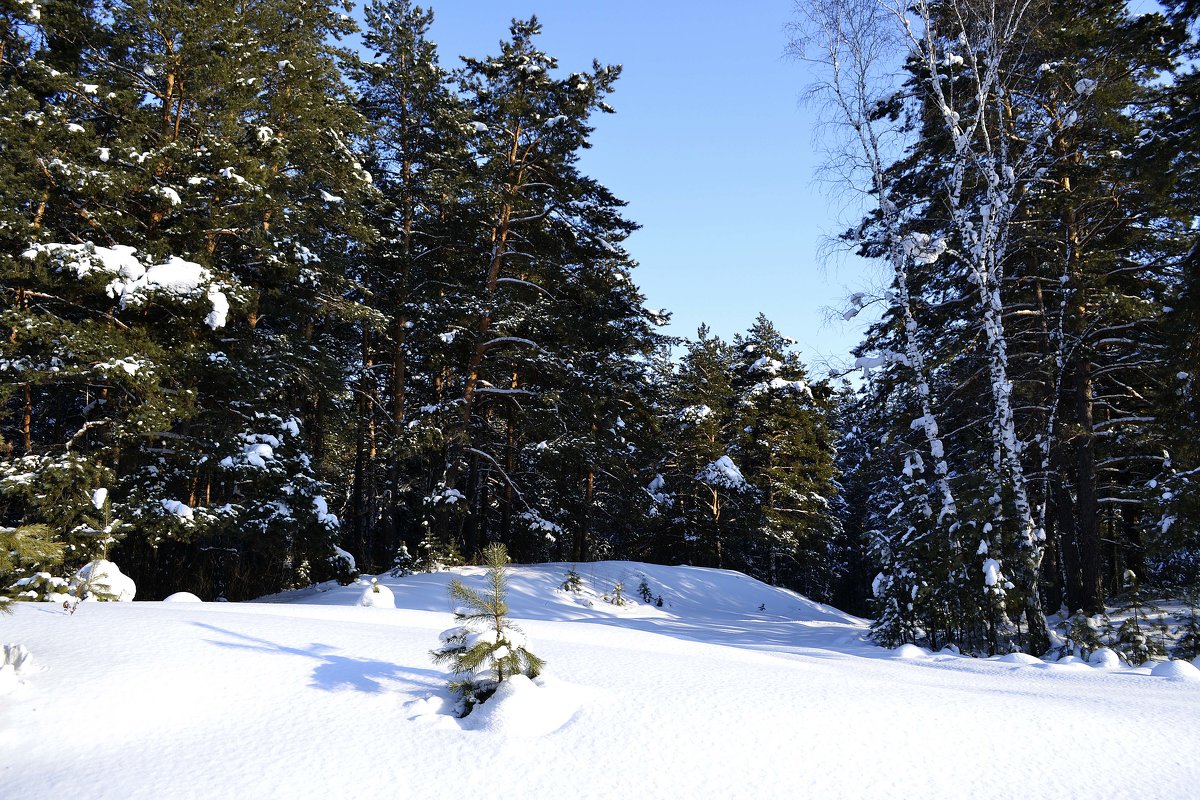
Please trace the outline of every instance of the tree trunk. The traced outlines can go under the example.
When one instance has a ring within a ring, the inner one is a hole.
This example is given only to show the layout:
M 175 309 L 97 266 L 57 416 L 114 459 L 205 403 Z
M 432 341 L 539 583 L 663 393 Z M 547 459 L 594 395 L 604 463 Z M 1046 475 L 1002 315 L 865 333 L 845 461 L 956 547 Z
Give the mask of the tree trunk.
M 1094 446 L 1091 365 L 1082 358 L 1076 369 L 1072 389 L 1078 429 L 1073 443 L 1076 471 L 1076 503 L 1075 514 L 1077 539 L 1080 556 L 1081 586 L 1080 606 L 1088 613 L 1098 613 L 1103 610 L 1104 597 L 1096 469 Z

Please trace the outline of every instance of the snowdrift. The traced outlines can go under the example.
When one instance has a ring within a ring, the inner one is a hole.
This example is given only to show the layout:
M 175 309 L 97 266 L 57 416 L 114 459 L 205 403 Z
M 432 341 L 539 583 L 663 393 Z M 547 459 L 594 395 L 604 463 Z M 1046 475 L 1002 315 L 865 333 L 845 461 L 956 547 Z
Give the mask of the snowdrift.
M 454 575 L 482 586 L 482 568 L 381 579 L 396 607 L 358 605 L 371 581 L 345 587 L 323 586 L 246 603 L 84 603 L 72 617 L 51 604 L 23 604 L 0 623 L 0 641 L 24 644 L 34 666 L 10 675 L 0 708 L 0 795 L 14 796 L 321 798 L 355 796 L 428 798 L 469 794 L 565 797 L 1042 797 L 1170 798 L 1191 796 L 1200 777 L 1196 759 L 1180 756 L 1200 748 L 1200 682 L 1130 668 L 1020 659 L 981 660 L 911 648 L 896 653 L 867 644 L 865 622 L 734 572 L 609 561 L 579 565 L 580 592 L 559 589 L 571 564 L 514 566 L 510 580 L 511 615 L 549 666 L 541 678 L 514 682 L 464 720 L 453 717 L 444 673 L 428 656 L 452 618 L 446 586 Z M 627 605 L 610 604 L 619 581 Z

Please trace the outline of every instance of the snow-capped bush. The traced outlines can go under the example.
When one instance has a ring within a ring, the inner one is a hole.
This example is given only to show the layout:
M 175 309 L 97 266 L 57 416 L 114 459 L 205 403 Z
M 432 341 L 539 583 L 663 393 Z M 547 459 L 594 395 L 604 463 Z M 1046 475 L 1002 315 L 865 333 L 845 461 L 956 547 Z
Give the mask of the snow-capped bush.
M 27 601 L 43 601 L 60 603 L 70 597 L 67 593 L 69 586 L 69 580 L 44 571 L 40 571 L 16 581 L 9 589 L 16 599 Z
M 385 608 L 395 609 L 395 600 L 393 592 L 386 586 L 380 585 L 377 578 L 371 578 L 371 584 L 364 591 L 358 601 L 357 605 L 362 607 Z
M 133 580 L 122 573 L 117 565 L 104 559 L 97 559 L 88 563 L 75 574 L 70 583 L 69 592 L 79 601 L 88 600 L 111 601 L 132 601 L 136 593 L 136 586 Z

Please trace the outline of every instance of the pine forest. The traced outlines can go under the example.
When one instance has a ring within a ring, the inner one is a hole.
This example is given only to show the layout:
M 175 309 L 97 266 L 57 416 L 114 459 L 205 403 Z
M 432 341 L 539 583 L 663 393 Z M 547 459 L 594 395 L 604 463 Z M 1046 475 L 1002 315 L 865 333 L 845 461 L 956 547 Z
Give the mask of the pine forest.
M 865 337 L 840 365 L 806 363 L 783 323 L 760 314 L 729 338 L 704 325 L 689 338 L 666 333 L 670 313 L 646 307 L 630 237 L 639 227 L 623 200 L 580 166 L 600 118 L 619 109 L 621 68 L 598 61 L 573 74 L 542 49 L 538 18 L 516 19 L 491 53 L 442 53 L 432 39 L 433 12 L 407 1 L 5 0 L 0 12 L 0 588 L 17 602 L 68 596 L 92 563 L 113 562 L 136 584 L 138 600 L 181 592 L 236 602 L 326 582 L 488 565 L 626 561 L 730 569 L 870 620 L 873 641 L 984 656 L 1078 646 L 1105 611 L 1200 593 L 1200 4 L 1179 0 L 1142 14 L 1118 0 L 800 0 L 786 24 L 790 56 L 813 76 L 803 113 L 822 119 L 830 171 L 859 204 L 835 246 L 878 266 L 885 279 L 846 297 L 843 318 L 864 321 Z M 1164 639 L 1123 629 L 1111 635 L 1138 664 Z M 737 237 L 715 210 L 710 235 Z

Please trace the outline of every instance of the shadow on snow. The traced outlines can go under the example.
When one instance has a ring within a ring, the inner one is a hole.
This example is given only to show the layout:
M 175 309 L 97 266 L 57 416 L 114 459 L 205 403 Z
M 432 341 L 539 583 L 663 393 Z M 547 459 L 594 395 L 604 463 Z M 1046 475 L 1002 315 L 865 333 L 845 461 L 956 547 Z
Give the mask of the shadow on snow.
M 441 687 L 445 679 L 445 674 L 431 670 L 400 666 L 390 662 L 339 655 L 336 648 L 315 642 L 305 647 L 286 646 L 271 641 L 204 623 L 192 622 L 197 626 L 234 639 L 234 641 L 209 639 L 205 640 L 216 646 L 231 649 L 295 656 L 312 659 L 318 662 L 313 669 L 311 686 L 326 691 L 352 690 L 369 693 L 379 693 L 388 689 L 386 684 L 394 682 L 406 683 L 421 689 L 435 689 Z

